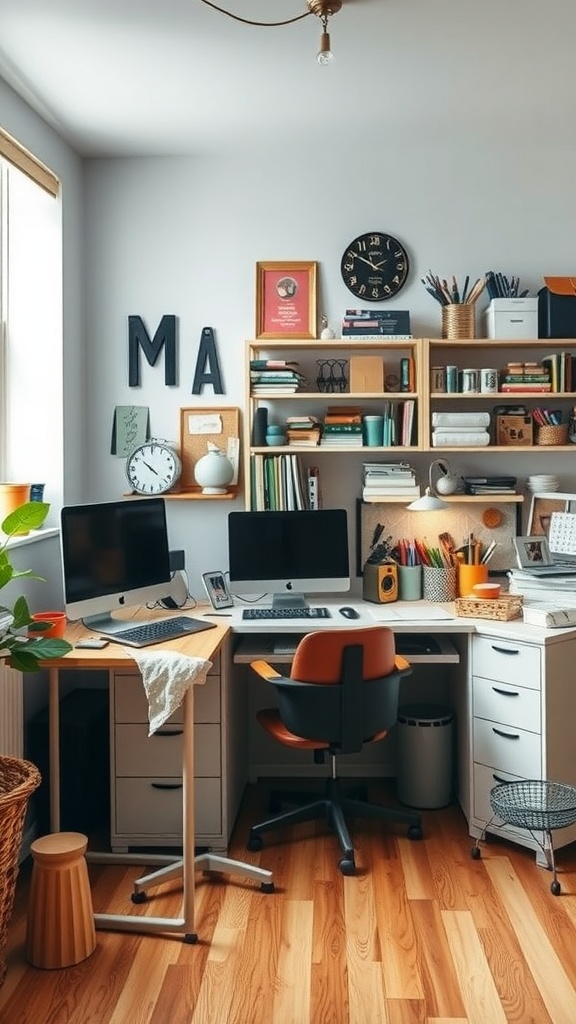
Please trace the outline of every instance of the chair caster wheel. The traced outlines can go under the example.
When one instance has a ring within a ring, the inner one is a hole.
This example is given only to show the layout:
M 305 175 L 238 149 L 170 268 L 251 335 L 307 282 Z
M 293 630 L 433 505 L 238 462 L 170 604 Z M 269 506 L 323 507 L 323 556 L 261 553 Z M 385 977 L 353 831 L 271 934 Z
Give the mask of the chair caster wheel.
M 258 835 L 250 836 L 247 843 L 247 849 L 250 851 L 256 852 L 261 850 L 263 846 L 263 839 Z
M 551 888 L 551 893 L 556 896 L 561 894 L 561 887 L 560 883 L 556 880 L 555 880 L 551 883 L 550 890 Z
M 183 942 L 187 944 L 196 944 L 198 940 L 198 937 L 197 933 L 185 933 L 183 937 Z
M 471 850 L 471 858 L 475 860 L 480 860 L 481 858 L 481 851 L 479 847 L 478 846 L 474 846 Z
M 419 840 L 423 838 L 423 831 L 421 825 L 410 825 L 408 829 L 408 837 L 412 840 Z
M 139 891 L 131 894 L 131 901 L 135 904 L 141 904 L 145 903 L 147 899 L 147 894 L 143 891 Z
M 339 868 L 342 874 L 349 876 L 354 876 L 356 871 L 354 859 L 352 858 L 342 858 L 339 863 Z
M 261 891 L 264 893 L 272 893 L 275 891 L 273 882 L 262 882 L 261 885 Z

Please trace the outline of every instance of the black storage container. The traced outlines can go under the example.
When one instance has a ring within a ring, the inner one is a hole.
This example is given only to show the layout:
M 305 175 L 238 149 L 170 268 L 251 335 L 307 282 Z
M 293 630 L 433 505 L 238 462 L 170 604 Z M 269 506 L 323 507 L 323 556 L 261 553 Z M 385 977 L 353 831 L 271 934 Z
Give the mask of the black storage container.
M 89 687 L 75 689 L 60 701 L 60 764 L 61 796 L 61 829 L 67 831 L 79 831 L 91 834 L 97 829 L 109 826 L 109 736 L 108 689 Z M 41 770 L 42 782 L 37 794 L 37 821 L 39 834 L 49 832 L 49 728 L 48 709 L 45 708 L 32 718 L 27 725 L 27 745 L 26 756 Z
M 540 338 L 576 338 L 576 274 L 572 277 L 544 277 L 545 285 L 538 293 L 538 332 Z

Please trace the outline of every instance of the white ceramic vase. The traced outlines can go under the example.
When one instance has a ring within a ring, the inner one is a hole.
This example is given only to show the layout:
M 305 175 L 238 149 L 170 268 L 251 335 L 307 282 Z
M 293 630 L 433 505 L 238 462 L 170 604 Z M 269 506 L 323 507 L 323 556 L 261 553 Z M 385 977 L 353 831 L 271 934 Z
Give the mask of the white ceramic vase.
M 202 489 L 202 494 L 225 494 L 234 476 L 234 467 L 231 461 L 218 449 L 211 449 L 195 464 L 194 473 L 196 482 Z

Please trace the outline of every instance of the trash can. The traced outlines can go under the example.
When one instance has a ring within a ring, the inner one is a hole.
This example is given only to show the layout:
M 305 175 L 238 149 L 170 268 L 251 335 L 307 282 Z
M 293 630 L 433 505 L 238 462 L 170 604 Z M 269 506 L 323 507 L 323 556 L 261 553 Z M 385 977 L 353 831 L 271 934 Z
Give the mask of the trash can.
M 397 786 L 397 796 L 400 802 L 419 809 L 440 808 L 450 804 L 453 794 L 453 762 L 452 747 L 453 713 L 449 707 L 421 703 L 401 706 L 398 711 Z

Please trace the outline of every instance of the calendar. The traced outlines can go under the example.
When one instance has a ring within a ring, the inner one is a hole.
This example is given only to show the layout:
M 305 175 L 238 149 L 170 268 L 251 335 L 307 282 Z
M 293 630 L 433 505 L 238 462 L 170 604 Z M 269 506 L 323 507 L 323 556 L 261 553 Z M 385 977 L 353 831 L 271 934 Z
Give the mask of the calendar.
M 548 541 L 550 551 L 554 553 L 563 554 L 576 555 L 576 514 L 565 512 L 552 512 L 550 520 L 550 525 Z

